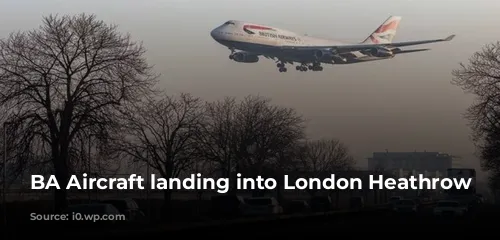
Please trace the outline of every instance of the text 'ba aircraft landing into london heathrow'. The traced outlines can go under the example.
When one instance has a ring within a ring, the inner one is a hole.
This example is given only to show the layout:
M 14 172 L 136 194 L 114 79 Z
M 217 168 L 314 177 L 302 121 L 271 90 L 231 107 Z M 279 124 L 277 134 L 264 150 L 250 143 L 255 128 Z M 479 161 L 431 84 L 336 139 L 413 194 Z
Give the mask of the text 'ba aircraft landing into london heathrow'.
M 326 39 L 312 37 L 295 33 L 287 30 L 239 21 L 228 21 L 213 30 L 211 34 L 213 39 L 232 50 L 229 58 L 237 62 L 254 63 L 259 61 L 259 55 L 276 61 L 279 72 L 287 72 L 286 64 L 298 63 L 295 70 L 302 71 L 323 71 L 321 64 L 349 64 L 377 60 L 389 59 L 398 54 L 425 51 L 431 49 L 419 49 L 403 50 L 401 47 L 453 40 L 455 34 L 443 39 L 424 40 L 401 42 L 392 42 L 401 19 L 399 16 L 391 16 L 361 43 L 348 44 Z

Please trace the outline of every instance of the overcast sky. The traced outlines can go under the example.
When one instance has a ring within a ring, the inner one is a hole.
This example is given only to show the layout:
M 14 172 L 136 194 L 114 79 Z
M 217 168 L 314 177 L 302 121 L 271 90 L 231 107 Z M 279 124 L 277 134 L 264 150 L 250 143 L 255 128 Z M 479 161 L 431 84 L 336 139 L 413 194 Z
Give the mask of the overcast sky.
M 308 134 L 312 138 L 337 138 L 348 144 L 361 166 L 366 166 L 366 159 L 375 151 L 440 151 L 462 156 L 462 166 L 478 166 L 466 121 L 461 117 L 465 110 L 472 102 L 473 97 L 465 94 L 457 87 L 450 84 L 452 70 L 485 44 L 499 40 L 500 0 L 357 0 L 343 1 L 321 0 L 148 0 L 85 0 L 2 0 L 0 4 L 0 35 L 5 36 L 11 31 L 32 29 L 40 25 L 42 16 L 50 14 L 76 14 L 82 12 L 96 14 L 98 18 L 119 25 L 121 31 L 130 32 L 135 39 L 142 41 L 147 48 L 150 61 L 162 75 L 161 84 L 171 93 L 188 92 L 208 100 L 215 100 L 227 95 L 240 97 L 250 94 L 257 94 L 272 98 L 274 103 L 295 108 L 309 120 Z M 453 34 L 458 34 L 452 42 L 427 45 L 432 51 L 402 55 L 388 60 L 342 66 L 327 66 L 323 72 L 297 72 L 293 69 L 285 74 L 279 73 L 271 60 L 263 60 L 256 64 L 235 63 L 228 59 L 229 50 L 213 41 L 209 34 L 211 30 L 229 19 L 234 19 L 269 25 L 315 36 L 325 37 L 348 42 L 358 42 L 364 39 L 390 15 L 404 16 L 394 41 L 401 41 L 440 38 Z

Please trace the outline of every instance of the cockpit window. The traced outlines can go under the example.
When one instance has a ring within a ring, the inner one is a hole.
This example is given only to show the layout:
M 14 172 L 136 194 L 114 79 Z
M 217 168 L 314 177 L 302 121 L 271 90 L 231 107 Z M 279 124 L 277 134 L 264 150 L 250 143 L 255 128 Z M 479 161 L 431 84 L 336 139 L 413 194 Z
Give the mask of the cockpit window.
M 223 24 L 225 25 L 234 25 L 236 24 L 232 21 L 228 21 Z

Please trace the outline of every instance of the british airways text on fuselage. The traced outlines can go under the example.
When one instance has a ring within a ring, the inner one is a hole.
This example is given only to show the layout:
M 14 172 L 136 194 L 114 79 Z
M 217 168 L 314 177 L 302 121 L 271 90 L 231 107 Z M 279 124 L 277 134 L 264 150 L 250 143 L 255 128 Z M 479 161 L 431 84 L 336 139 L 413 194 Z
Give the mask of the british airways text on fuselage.
M 297 41 L 297 38 L 292 36 L 289 36 L 278 34 L 263 32 L 259 31 L 259 35 L 262 36 L 272 38 L 277 38 L 286 40 Z

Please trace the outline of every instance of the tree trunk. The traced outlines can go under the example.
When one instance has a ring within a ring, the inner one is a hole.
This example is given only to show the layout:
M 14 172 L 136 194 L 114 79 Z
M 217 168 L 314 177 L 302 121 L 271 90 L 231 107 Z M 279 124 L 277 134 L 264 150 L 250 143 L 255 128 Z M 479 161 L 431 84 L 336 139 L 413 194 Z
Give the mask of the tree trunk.
M 54 194 L 54 211 L 57 213 L 62 213 L 67 207 L 67 190 L 63 188 L 59 189 L 55 189 Z
M 276 198 L 279 203 L 283 206 L 284 202 L 283 190 L 282 187 L 283 183 L 283 179 L 281 178 L 277 178 L 276 194 Z
M 52 145 L 52 149 L 53 163 L 55 172 L 55 176 L 59 185 L 60 189 L 54 189 L 54 210 L 56 213 L 60 213 L 64 211 L 68 206 L 67 199 L 67 192 L 66 187 L 69 181 L 69 175 L 67 163 L 67 147 L 62 146 L 60 150 L 57 143 Z
M 168 221 L 172 220 L 172 193 L 173 193 L 172 189 L 166 189 L 164 191 L 164 201 L 162 209 L 162 217 L 164 221 Z M 173 177 L 173 162 L 171 157 L 167 156 L 166 162 L 164 168 L 165 166 L 166 179 L 169 179 Z M 168 186 L 168 188 L 171 188 L 171 186 Z
M 237 184 L 237 174 L 240 173 L 240 161 L 236 161 L 235 164 L 235 170 L 234 174 L 230 171 L 228 171 L 229 186 L 229 194 L 236 194 L 238 193 Z
M 172 191 L 171 189 L 168 189 L 164 190 L 164 200 L 162 210 L 162 217 L 163 221 L 171 221 L 172 219 Z
M 66 101 L 60 124 L 59 138 L 53 138 L 52 145 L 52 154 L 54 165 L 56 178 L 61 189 L 55 189 L 54 197 L 55 211 L 59 213 L 66 210 L 68 204 L 67 201 L 67 192 L 66 187 L 69 181 L 69 173 L 68 162 L 70 139 L 69 140 L 70 127 L 72 116 L 72 112 L 73 108 L 72 104 Z M 51 128 L 51 133 L 53 130 Z
M 67 200 L 67 192 L 66 187 L 68 183 L 69 179 L 69 175 L 67 167 L 65 167 L 64 161 L 59 160 L 55 164 L 55 176 L 57 180 L 60 187 L 60 189 L 55 189 L 54 194 L 54 211 L 58 213 L 62 212 L 66 209 L 68 205 Z

